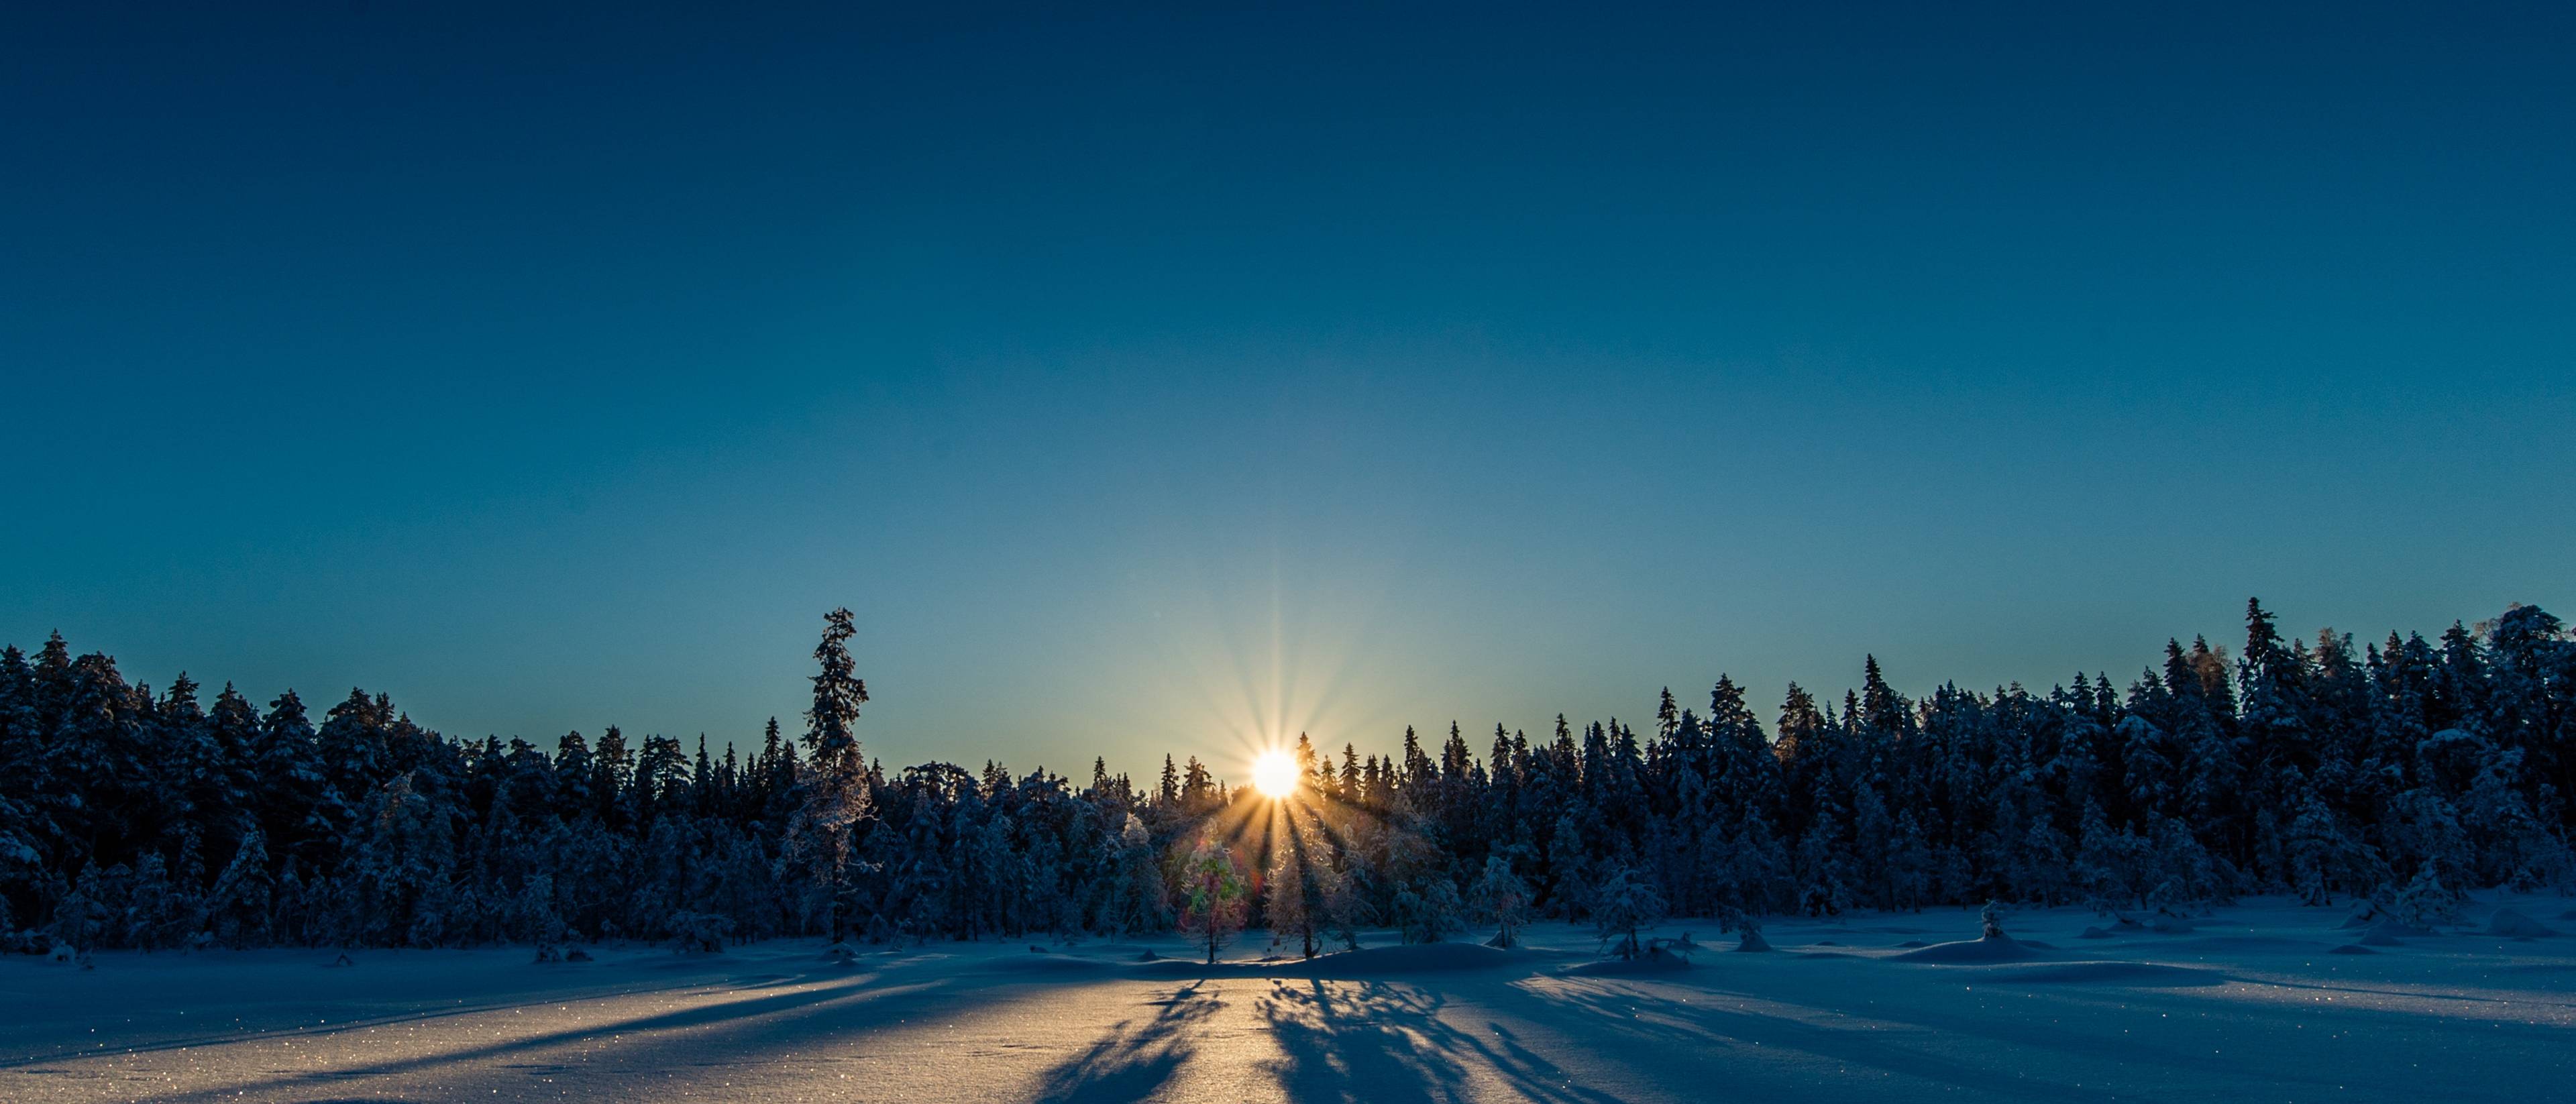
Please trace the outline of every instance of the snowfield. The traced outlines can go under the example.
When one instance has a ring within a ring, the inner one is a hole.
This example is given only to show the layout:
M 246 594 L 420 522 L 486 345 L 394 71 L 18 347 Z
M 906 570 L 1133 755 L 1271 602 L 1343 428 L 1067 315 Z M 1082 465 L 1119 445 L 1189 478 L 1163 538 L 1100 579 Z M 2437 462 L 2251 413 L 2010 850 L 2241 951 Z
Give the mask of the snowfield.
M 1776 921 L 1764 932 L 1774 952 L 1739 953 L 1707 923 L 1667 922 L 1658 933 L 1695 932 L 1703 946 L 1687 970 L 1595 965 L 1592 933 L 1559 924 L 1532 927 L 1528 950 L 1387 946 L 1308 962 L 1257 962 L 1267 939 L 1247 933 L 1216 968 L 1196 964 L 1184 941 L 942 944 L 867 952 L 842 965 L 811 941 L 776 941 L 700 956 L 637 945 L 588 948 L 595 962 L 534 965 L 528 949 L 352 952 L 345 967 L 327 950 L 99 955 L 92 970 L 17 956 L 0 962 L 0 1101 L 420 1101 L 517 1099 L 976 1102 L 1024 1101 L 1872 1101 L 1925 1099 L 2209 1101 L 2547 1101 L 2576 1095 L 2576 900 L 2483 899 L 2441 934 L 2339 929 L 2344 912 L 2256 900 L 2158 932 L 2071 909 L 2006 913 L 2009 941 L 1978 941 L 1974 911 L 1855 916 L 1842 922 Z

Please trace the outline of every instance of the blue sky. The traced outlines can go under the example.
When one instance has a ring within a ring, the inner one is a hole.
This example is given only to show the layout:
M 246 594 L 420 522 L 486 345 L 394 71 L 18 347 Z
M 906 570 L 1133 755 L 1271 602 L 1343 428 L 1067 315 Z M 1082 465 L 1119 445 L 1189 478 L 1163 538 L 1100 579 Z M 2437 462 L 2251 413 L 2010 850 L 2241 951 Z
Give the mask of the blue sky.
M 32 647 L 52 628 L 158 685 L 176 672 L 330 700 L 361 683 L 450 734 L 553 737 L 570 727 L 742 738 L 797 710 L 821 610 L 856 609 L 871 747 L 886 758 L 1147 770 L 1165 749 L 1223 760 L 1282 727 L 1384 748 L 1402 729 L 1644 715 L 1664 684 L 1691 701 L 1729 671 L 1771 712 L 1789 679 L 1838 694 L 1873 651 L 1905 690 L 2136 672 L 2171 634 L 2232 640 L 2249 593 L 2299 631 L 2433 629 L 2520 601 L 2574 607 L 2576 371 L 2576 18 L 2562 7 L 1818 8 L 1611 14 L 1473 7 L 1128 12 L 1075 18 L 997 10 L 579 14 L 361 4 L 259 12 L 30 4 L 0 20 L 0 431 L 16 463 L 0 554 L 0 638 Z

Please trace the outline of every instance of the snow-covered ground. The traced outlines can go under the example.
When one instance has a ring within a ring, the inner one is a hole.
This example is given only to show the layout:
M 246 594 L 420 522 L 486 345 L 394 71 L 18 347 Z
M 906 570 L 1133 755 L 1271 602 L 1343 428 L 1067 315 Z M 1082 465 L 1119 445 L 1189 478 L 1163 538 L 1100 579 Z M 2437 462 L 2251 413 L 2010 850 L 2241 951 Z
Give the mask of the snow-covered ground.
M 1312 964 L 1250 962 L 1267 940 L 1247 934 L 1215 970 L 1193 964 L 1181 939 L 1146 943 L 950 944 L 867 953 L 842 966 L 810 942 L 772 942 L 705 957 L 640 946 L 593 948 L 594 962 L 534 965 L 527 950 L 358 952 L 341 968 L 330 951 L 100 955 L 93 970 L 23 958 L 0 961 L 0 1100 L 422 1101 L 499 1099 L 994 1102 L 1029 1100 L 1543 1101 L 2001 1099 L 2188 1101 L 2565 1101 L 2576 1089 L 2576 936 L 2513 939 L 2482 933 L 2500 903 L 2560 932 L 2576 933 L 2575 900 L 2540 897 L 2478 903 L 2446 934 L 2375 940 L 2368 953 L 2335 953 L 2362 933 L 2336 929 L 2344 914 L 2263 901 L 2219 910 L 2187 931 L 2115 930 L 2081 910 L 2008 912 L 2005 925 L 2023 946 L 1905 947 L 1976 938 L 1976 915 L 1956 910 L 1771 925 L 1772 954 L 1736 953 L 1705 924 L 1667 923 L 1664 935 L 1695 929 L 1706 946 L 1682 972 L 1622 973 L 1586 966 L 1597 944 L 1588 931 L 1542 924 L 1523 953 L 1459 946 L 1378 949 Z

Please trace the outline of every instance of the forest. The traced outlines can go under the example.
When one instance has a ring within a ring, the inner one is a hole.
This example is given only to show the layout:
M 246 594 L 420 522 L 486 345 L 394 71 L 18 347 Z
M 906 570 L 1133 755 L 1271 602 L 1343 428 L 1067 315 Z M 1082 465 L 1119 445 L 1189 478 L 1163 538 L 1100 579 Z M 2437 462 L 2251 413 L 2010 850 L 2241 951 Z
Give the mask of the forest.
M 1300 791 L 1284 801 L 1218 780 L 1198 758 L 1166 759 L 1143 784 L 1095 758 L 1086 777 L 934 762 L 891 769 L 863 754 L 851 614 L 828 614 L 800 732 L 771 721 L 752 753 L 660 736 L 565 733 L 550 750 L 518 738 L 452 739 L 416 724 L 386 696 L 355 689 L 316 716 L 292 689 L 259 704 L 229 684 L 212 695 L 184 673 L 157 691 L 55 635 L 34 652 L 0 650 L 0 943 L 19 952 L 278 946 L 418 947 L 533 944 L 542 958 L 595 940 L 658 940 L 698 949 L 791 934 L 870 942 L 1100 935 L 1261 928 L 1306 955 L 1378 928 L 1424 943 L 1542 917 L 1631 931 L 1663 914 L 1758 926 L 1760 917 L 2020 902 L 2181 913 L 2257 893 L 2439 918 L 2471 888 L 2568 885 L 2569 790 L 2576 785 L 2576 642 L 2558 619 L 2531 605 L 2426 637 L 2285 639 L 2261 603 L 2248 601 L 2241 650 L 2176 641 L 2123 689 L 2101 673 L 2046 690 L 1939 687 L 1918 701 L 1893 690 L 1873 658 L 1838 702 L 1792 685 L 1768 725 L 1727 677 L 1687 704 L 1666 689 L 1640 722 L 1556 720 L 1552 731 L 1406 732 L 1390 754 L 1293 742 Z

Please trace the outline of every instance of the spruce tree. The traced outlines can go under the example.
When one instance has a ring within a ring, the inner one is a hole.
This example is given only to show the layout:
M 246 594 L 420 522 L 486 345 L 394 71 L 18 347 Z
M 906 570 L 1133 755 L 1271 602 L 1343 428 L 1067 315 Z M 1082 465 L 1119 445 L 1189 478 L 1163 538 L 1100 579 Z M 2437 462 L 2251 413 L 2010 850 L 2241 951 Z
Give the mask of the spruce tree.
M 864 681 L 858 678 L 846 644 L 855 634 L 852 613 L 843 607 L 826 614 L 826 629 L 813 655 L 821 670 L 812 678 L 813 702 L 806 715 L 808 761 L 797 783 L 802 797 L 786 830 L 786 859 L 803 867 L 807 876 L 823 888 L 828 931 L 834 944 L 845 943 L 850 928 L 849 889 L 855 861 L 855 828 L 869 813 L 870 794 L 866 782 L 866 764 L 854 731 L 861 705 L 869 700 Z

